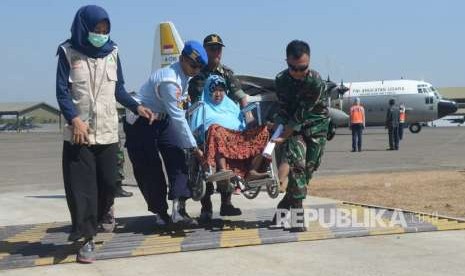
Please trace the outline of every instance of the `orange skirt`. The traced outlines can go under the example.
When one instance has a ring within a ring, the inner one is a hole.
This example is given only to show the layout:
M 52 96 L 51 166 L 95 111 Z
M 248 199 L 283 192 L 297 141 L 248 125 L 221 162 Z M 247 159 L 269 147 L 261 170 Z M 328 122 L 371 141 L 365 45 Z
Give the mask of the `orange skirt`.
M 226 159 L 227 169 L 233 170 L 235 174 L 244 178 L 251 168 L 251 163 L 254 157 L 262 153 L 270 137 L 270 135 L 266 125 L 253 129 L 241 131 L 230 130 L 215 124 L 209 127 L 206 146 L 205 161 L 210 166 L 216 166 L 216 158 L 217 153 Z

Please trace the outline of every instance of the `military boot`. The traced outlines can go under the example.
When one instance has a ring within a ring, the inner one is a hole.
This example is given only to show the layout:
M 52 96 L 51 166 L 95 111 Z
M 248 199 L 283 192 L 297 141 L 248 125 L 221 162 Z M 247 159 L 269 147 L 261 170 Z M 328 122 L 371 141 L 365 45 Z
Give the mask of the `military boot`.
M 299 215 L 300 217 L 305 218 L 303 209 L 303 199 L 297 199 L 293 198 L 291 201 L 291 210 L 294 209 L 295 209 L 293 215 L 297 215 L 299 212 Z M 304 222 L 304 226 L 294 227 L 293 227 L 289 230 L 292 232 L 303 232 L 307 231 L 307 228 L 305 226 L 305 219 L 304 219 L 303 224 Z M 297 210 L 300 210 L 298 213 Z
M 289 196 L 287 195 L 289 194 L 285 194 L 285 195 L 278 204 L 277 207 L 277 209 L 285 209 L 290 210 L 291 206 L 291 201 Z M 277 214 L 275 213 L 271 222 L 271 226 L 277 226 Z

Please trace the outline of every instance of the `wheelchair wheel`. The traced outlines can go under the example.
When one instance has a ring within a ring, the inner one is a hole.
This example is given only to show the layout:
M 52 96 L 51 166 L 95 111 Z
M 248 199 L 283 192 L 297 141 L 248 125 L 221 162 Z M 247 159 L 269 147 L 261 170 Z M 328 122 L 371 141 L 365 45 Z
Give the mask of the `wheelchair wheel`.
M 272 183 L 267 184 L 266 186 L 268 195 L 273 199 L 278 197 L 280 193 L 280 186 L 278 174 L 277 160 L 275 151 L 273 151 L 272 156 L 272 160 L 270 164 L 271 174 L 271 175 L 273 179 Z
M 247 188 L 241 192 L 247 199 L 253 199 L 257 197 L 260 192 L 261 187 L 257 187 L 253 188 Z
M 249 187 L 246 181 L 240 177 L 238 176 L 236 176 L 231 179 L 231 184 L 235 187 L 239 186 L 240 187 L 242 188 L 242 194 L 248 199 L 253 199 L 257 197 L 260 191 L 261 186 L 257 187 Z
M 188 171 L 188 184 L 192 194 L 192 198 L 194 201 L 198 201 L 204 197 L 206 190 L 206 182 L 204 178 L 204 173 L 199 163 L 193 155 L 189 154 L 187 155 Z
M 280 193 L 279 186 L 279 180 L 274 180 L 271 184 L 267 184 L 266 187 L 268 195 L 273 199 L 278 197 Z
M 192 196 L 192 200 L 197 201 L 201 200 L 204 196 L 206 191 L 206 182 L 201 175 L 201 173 L 199 173 L 199 177 L 198 177 L 196 182 L 194 186 L 193 184 L 191 187 Z

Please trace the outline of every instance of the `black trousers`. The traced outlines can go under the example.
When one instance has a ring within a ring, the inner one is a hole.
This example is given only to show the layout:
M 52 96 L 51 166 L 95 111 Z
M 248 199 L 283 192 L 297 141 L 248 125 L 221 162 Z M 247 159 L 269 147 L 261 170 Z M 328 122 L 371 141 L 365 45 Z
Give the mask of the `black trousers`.
M 212 212 L 213 207 L 212 204 L 211 197 L 214 193 L 214 187 L 213 183 L 207 181 L 206 186 L 206 191 L 204 196 L 201 200 L 201 212 Z M 231 191 L 221 191 L 220 189 L 221 200 L 221 204 L 224 205 L 231 205 L 232 193 Z
M 90 146 L 74 145 L 69 142 L 65 141 L 63 145 L 63 153 L 62 164 L 65 190 L 68 207 L 71 215 L 72 225 L 72 231 L 86 238 L 91 238 L 95 236 L 97 232 L 97 224 L 108 211 L 114 203 L 116 187 L 117 169 L 117 155 L 118 147 L 117 143 L 105 145 L 96 145 Z
M 352 150 L 355 151 L 358 149 L 360 152 L 362 148 L 362 140 L 363 124 L 354 124 L 351 126 L 352 134 Z
M 389 128 L 388 126 L 389 144 L 390 149 L 394 149 L 398 150 L 399 148 L 399 127 L 397 126 L 390 126 Z
M 126 136 L 126 145 L 133 168 L 134 176 L 148 206 L 148 210 L 154 213 L 166 213 L 168 209 L 168 205 L 166 200 L 167 194 L 167 185 L 162 167 L 162 162 L 159 156 L 159 151 L 163 158 L 170 185 L 168 199 L 191 198 L 191 192 L 186 181 L 188 180 L 186 159 L 184 151 L 175 144 L 175 138 L 178 134 L 175 129 L 169 127 L 169 119 L 158 121 L 154 121 L 152 125 L 148 125 L 148 120 L 144 118 L 139 118 L 132 126 L 124 121 L 124 129 Z
M 404 123 L 400 123 L 399 126 L 399 139 L 402 140 L 403 138 L 404 129 L 405 125 Z

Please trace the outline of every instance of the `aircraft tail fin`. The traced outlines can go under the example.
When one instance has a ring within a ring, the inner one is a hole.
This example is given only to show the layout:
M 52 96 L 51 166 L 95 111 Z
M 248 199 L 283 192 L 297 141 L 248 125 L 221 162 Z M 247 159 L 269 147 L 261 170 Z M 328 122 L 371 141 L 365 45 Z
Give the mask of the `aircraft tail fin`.
M 160 68 L 176 62 L 184 46 L 184 43 L 172 22 L 166 21 L 168 22 L 161 22 L 157 27 L 155 33 L 153 53 L 152 66 L 152 72 Z

